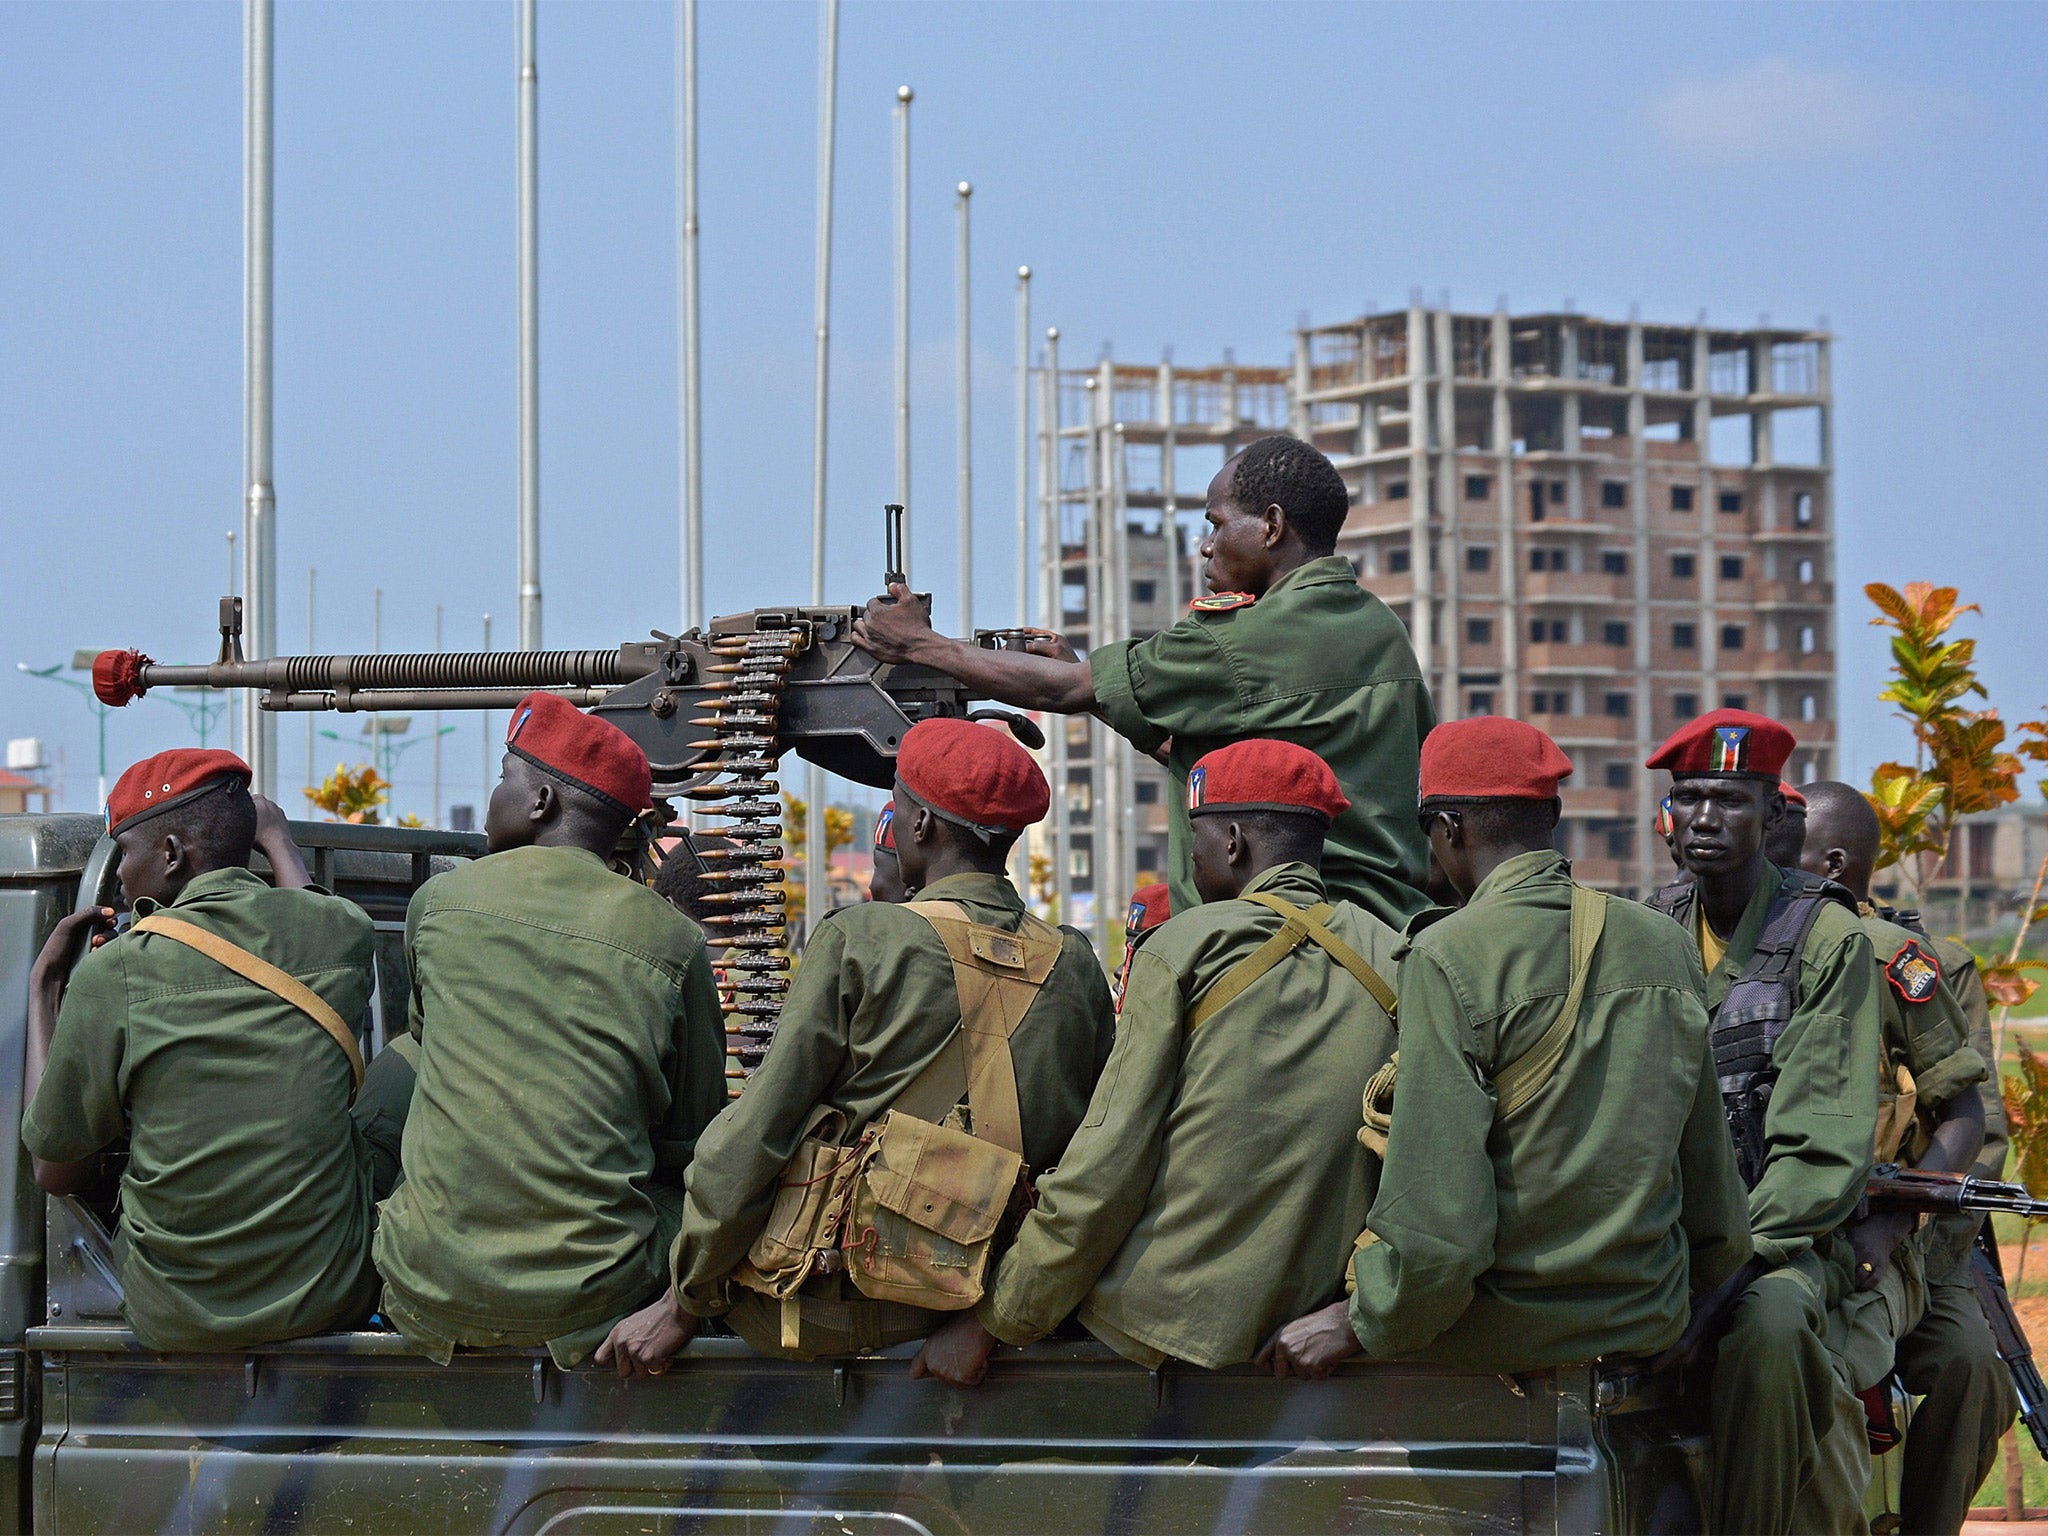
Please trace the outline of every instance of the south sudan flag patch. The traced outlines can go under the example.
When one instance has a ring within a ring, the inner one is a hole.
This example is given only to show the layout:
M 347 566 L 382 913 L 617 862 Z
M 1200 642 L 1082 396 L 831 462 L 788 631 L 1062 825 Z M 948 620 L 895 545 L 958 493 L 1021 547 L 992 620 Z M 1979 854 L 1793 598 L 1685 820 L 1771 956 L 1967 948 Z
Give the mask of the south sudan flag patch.
M 1940 970 L 1932 955 L 1916 940 L 1910 940 L 1900 948 L 1885 969 L 1886 978 L 1903 999 L 1909 1002 L 1920 1003 L 1932 998 L 1940 982 Z
M 1232 611 L 1251 605 L 1258 600 L 1255 594 L 1240 592 L 1219 592 L 1193 600 L 1189 606 L 1190 613 L 1215 613 Z

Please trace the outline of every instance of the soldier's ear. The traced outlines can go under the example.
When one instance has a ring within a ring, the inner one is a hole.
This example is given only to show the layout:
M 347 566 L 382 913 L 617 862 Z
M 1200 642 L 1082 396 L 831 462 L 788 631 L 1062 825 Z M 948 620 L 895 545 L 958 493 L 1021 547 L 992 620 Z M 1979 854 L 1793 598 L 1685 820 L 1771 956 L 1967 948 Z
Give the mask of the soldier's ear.
M 166 876 L 174 876 L 189 864 L 190 851 L 186 846 L 181 836 L 175 832 L 166 832 L 159 843 L 157 852 Z
M 1268 504 L 1262 514 L 1264 532 L 1262 540 L 1263 547 L 1270 549 L 1278 548 L 1284 541 L 1288 530 L 1287 514 L 1278 503 Z
M 538 823 L 549 819 L 560 807 L 560 802 L 553 785 L 537 774 L 528 815 L 529 820 Z

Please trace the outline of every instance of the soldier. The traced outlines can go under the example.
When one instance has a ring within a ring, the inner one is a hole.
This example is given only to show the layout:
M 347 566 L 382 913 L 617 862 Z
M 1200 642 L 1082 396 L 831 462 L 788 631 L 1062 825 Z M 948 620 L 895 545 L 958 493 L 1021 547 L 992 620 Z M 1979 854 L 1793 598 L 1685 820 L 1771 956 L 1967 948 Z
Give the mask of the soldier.
M 1331 902 L 1318 872 L 1325 834 L 1348 804 L 1326 765 L 1303 747 L 1255 739 L 1210 752 L 1188 774 L 1195 879 L 1203 904 L 1168 921 L 1137 951 L 1112 1056 L 1066 1158 L 1049 1174 L 980 1307 L 933 1335 L 911 1370 L 966 1387 L 980 1381 L 996 1341 L 1022 1346 L 1052 1332 L 1070 1312 L 1103 1343 L 1150 1369 L 1172 1358 L 1214 1369 L 1248 1360 L 1271 1328 L 1335 1294 L 1370 1199 L 1376 1160 L 1355 1135 L 1364 1089 L 1393 1051 L 1393 930 L 1348 901 Z
M 899 747 L 892 828 L 905 883 L 921 893 L 916 905 L 865 902 L 828 913 L 807 946 L 767 1055 L 742 1094 L 703 1137 L 688 1182 L 686 1212 L 672 1255 L 673 1291 L 617 1327 L 598 1355 L 623 1375 L 660 1374 L 705 1318 L 721 1316 L 759 1352 L 803 1359 L 866 1350 L 925 1336 L 944 1318 L 934 1305 L 869 1294 L 924 1297 L 933 1278 L 900 1262 L 906 1248 L 950 1255 L 959 1283 L 969 1287 L 1020 1169 L 1039 1170 L 1061 1161 L 1109 1051 L 1115 1023 L 1102 970 L 1085 937 L 1034 918 L 1005 874 L 1014 839 L 1047 812 L 1051 792 L 1030 755 L 997 726 L 936 718 L 915 725 Z M 982 1188 L 948 1195 L 956 1214 L 993 1195 L 974 1255 L 953 1238 L 910 1232 L 886 1213 L 860 1221 L 847 1187 L 873 1159 L 892 1167 L 900 1137 L 942 1149 L 949 1169 L 984 1171 Z
M 1123 956 L 1112 991 L 1117 1010 L 1120 1014 L 1131 967 L 1138 949 L 1148 937 L 1167 921 L 1170 915 L 1170 888 L 1161 881 L 1139 887 L 1134 893 L 1126 915 Z
M 535 693 L 512 711 L 501 778 L 486 812 L 489 855 L 432 878 L 415 893 L 407 918 L 412 1031 L 419 1041 L 418 1079 L 403 1137 L 403 1181 L 384 1206 L 375 1245 L 385 1314 L 413 1347 L 444 1365 L 456 1347 L 545 1345 L 565 1370 L 584 1358 L 616 1320 L 663 1289 L 665 1251 L 680 1219 L 683 1175 L 700 1132 L 724 1102 L 722 1024 L 702 930 L 645 885 L 614 873 L 606 862 L 635 817 L 652 806 L 647 758 L 623 732 L 552 695 Z
M 1422 746 L 1421 811 L 1435 858 L 1467 904 L 1414 922 L 1400 956 L 1401 1049 L 1383 1172 L 1354 1264 L 1354 1295 L 1284 1327 L 1258 1356 L 1279 1375 L 1324 1376 L 1347 1355 L 1419 1359 L 1493 1372 L 1522 1372 L 1605 1355 L 1651 1356 L 1673 1344 L 1686 1326 L 1689 1294 L 1706 1293 L 1738 1271 L 1751 1252 L 1747 1216 L 1713 1073 L 1701 970 L 1682 933 L 1651 912 L 1577 886 L 1551 842 L 1570 761 L 1543 732 L 1517 721 L 1485 717 L 1439 725 Z
M 1767 834 L 1764 852 L 1766 860 L 1781 869 L 1799 868 L 1805 838 L 1808 814 L 1808 800 L 1803 793 L 1788 782 L 1781 780 L 1778 787 L 1785 812 Z
M 872 872 L 869 896 L 872 901 L 897 905 L 912 899 L 914 894 L 904 882 L 894 834 L 894 808 L 892 804 L 883 808 L 875 822 L 872 853 Z
M 1895 1337 L 1897 1372 L 1907 1391 L 1923 1398 L 1906 1432 L 1898 1497 L 1903 1531 L 1956 1533 L 1996 1457 L 1997 1443 L 2017 1413 L 2017 1400 L 1978 1301 L 1969 1258 L 1980 1216 L 1941 1216 L 1897 1246 L 1895 1263 L 1887 1264 L 1886 1242 L 1909 1229 L 1909 1221 L 1881 1213 L 1859 1224 L 1858 1248 L 1869 1248 L 1882 1285 L 1869 1285 L 1863 1343 L 1878 1347 L 1861 1374 L 1882 1381 Z M 1807 786 L 1808 813 L 1802 866 L 1808 873 L 1839 882 L 1855 897 L 1885 983 L 1880 987 L 1889 1056 L 1910 1071 L 1892 1102 L 1936 1122 L 1924 1149 L 1879 1147 L 1877 1154 L 1941 1172 L 1981 1167 L 1989 1045 L 1970 1046 L 1971 1022 L 1944 980 L 1930 940 L 1872 910 L 1868 889 L 1880 839 L 1879 821 L 1866 798 L 1851 785 L 1829 781 Z M 1964 985 L 1982 999 L 1973 962 Z M 2003 1113 L 1997 1160 L 2003 1161 Z
M 1712 1395 L 1713 1461 L 1707 1528 L 1742 1532 L 1861 1531 L 1868 1456 L 1863 1414 L 1827 1347 L 1830 1305 L 1852 1290 L 1855 1259 L 1844 1227 L 1859 1206 L 1873 1158 L 1882 1031 L 1871 952 L 1846 891 L 1766 861 L 1763 840 L 1783 815 L 1778 776 L 1795 743 L 1789 729 L 1765 716 L 1724 708 L 1675 732 L 1646 763 L 1672 772 L 1671 806 L 1692 885 L 1667 888 L 1652 900 L 1697 942 L 1705 968 L 1716 1064 L 1740 1170 L 1749 1190 L 1750 1225 L 1760 1274 L 1742 1273 L 1715 1370 Z M 1695 1324 L 1712 1324 L 1717 1307 L 1696 1308 Z
M 1349 508 L 1342 477 L 1319 451 L 1291 437 L 1271 436 L 1255 442 L 1227 462 L 1208 486 L 1205 578 L 1212 590 L 1181 622 L 1144 640 L 1099 644 L 1083 663 L 1054 635 L 1033 644 L 1032 654 L 992 650 L 938 635 L 905 588 L 873 601 L 854 629 L 854 641 L 887 662 L 918 662 L 954 676 L 982 695 L 1021 707 L 1070 714 L 1094 713 L 1141 750 L 1163 759 L 1181 790 L 1194 761 L 1226 743 L 1258 737 L 1288 740 L 1312 750 L 1331 767 L 1351 805 L 1329 831 L 1322 870 L 1328 890 L 1396 926 L 1427 905 L 1425 845 L 1412 822 L 1417 751 L 1435 716 L 1404 626 L 1333 550 Z M 1184 795 L 1170 802 L 1170 882 L 1175 909 L 1195 906 Z
M 359 907 L 313 888 L 278 806 L 249 792 L 250 768 L 228 751 L 172 750 L 133 765 L 108 796 L 108 828 L 119 852 L 118 877 L 137 922 L 124 936 L 105 942 L 114 914 L 97 907 L 61 919 L 34 966 L 22 1136 L 43 1189 L 69 1195 L 85 1187 L 95 1154 L 128 1133 L 117 1248 L 126 1316 L 141 1342 L 156 1350 L 231 1350 L 361 1324 L 376 1301 L 376 1277 L 369 1264 L 372 1211 L 368 1165 L 348 1112 L 363 1067 L 354 1032 L 372 997 L 372 923 Z M 246 868 L 253 848 L 267 855 L 276 889 Z M 66 969 L 88 939 L 96 945 L 65 986 Z

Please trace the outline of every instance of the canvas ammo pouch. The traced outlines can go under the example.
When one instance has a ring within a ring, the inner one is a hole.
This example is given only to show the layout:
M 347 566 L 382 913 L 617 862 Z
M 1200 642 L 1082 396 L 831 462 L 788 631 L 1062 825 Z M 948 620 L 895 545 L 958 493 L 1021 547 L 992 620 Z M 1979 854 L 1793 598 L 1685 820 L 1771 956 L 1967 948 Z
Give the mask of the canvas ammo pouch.
M 1017 934 L 974 922 L 952 902 L 908 903 L 939 934 L 953 963 L 961 1010 L 961 1027 L 924 1072 L 850 1145 L 843 1145 L 843 1120 L 834 1111 L 815 1112 L 797 1152 L 784 1169 L 771 1217 L 733 1278 L 742 1285 L 788 1301 L 813 1275 L 843 1273 L 863 1296 L 946 1312 L 971 1307 L 981 1299 L 993 1247 L 1007 1216 L 1028 1203 L 1028 1188 L 1015 1074 L 1009 1042 L 1062 952 L 1060 932 L 1028 914 Z

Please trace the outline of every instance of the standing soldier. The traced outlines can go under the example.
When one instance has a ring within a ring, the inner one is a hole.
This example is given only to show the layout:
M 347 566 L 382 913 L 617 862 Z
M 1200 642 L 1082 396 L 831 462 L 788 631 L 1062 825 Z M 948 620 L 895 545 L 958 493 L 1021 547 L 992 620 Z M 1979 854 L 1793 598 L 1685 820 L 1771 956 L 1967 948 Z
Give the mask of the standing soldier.
M 1861 1507 L 1869 1458 L 1863 1412 L 1828 1347 L 1830 1305 L 1852 1290 L 1857 1260 L 1844 1230 L 1862 1199 L 1876 1135 L 1882 1032 L 1872 955 L 1847 893 L 1837 886 L 1767 862 L 1764 838 L 1783 816 L 1778 777 L 1795 743 L 1789 729 L 1765 716 L 1725 708 L 1699 718 L 1670 737 L 1646 763 L 1672 773 L 1670 804 L 1692 885 L 1666 888 L 1655 900 L 1698 944 L 1705 969 L 1716 1067 L 1741 1174 L 1749 1189 L 1750 1227 L 1761 1274 L 1741 1285 L 1719 1350 L 1712 1391 L 1713 1469 L 1707 1528 L 1756 1533 L 1865 1530 Z
M 91 1173 L 93 1156 L 126 1132 L 132 1151 L 122 1178 L 117 1250 L 126 1317 L 142 1343 L 154 1350 L 232 1350 L 362 1324 L 374 1306 L 377 1280 L 369 1264 L 372 1213 L 369 1164 L 348 1112 L 363 1069 L 354 1031 L 372 998 L 373 927 L 361 908 L 313 888 L 279 807 L 249 792 L 250 768 L 228 751 L 179 749 L 150 757 L 122 774 L 108 798 L 108 829 L 119 853 L 118 876 L 137 923 L 86 955 L 65 987 L 70 962 L 111 927 L 112 911 L 93 907 L 59 921 L 32 971 L 23 1135 L 40 1187 L 53 1194 L 77 1194 Z M 267 855 L 275 890 L 247 868 L 252 848 Z
M 624 1375 L 660 1374 L 705 1317 L 721 1316 L 760 1352 L 803 1359 L 868 1350 L 928 1335 L 950 1309 L 971 1305 L 1020 1175 L 1060 1162 L 1109 1051 L 1115 1023 L 1102 970 L 1086 938 L 1033 917 L 1005 874 L 1014 839 L 1048 811 L 1050 788 L 1028 753 L 999 728 L 958 719 L 930 719 L 910 729 L 899 748 L 892 825 L 904 881 L 921 895 L 916 904 L 862 903 L 828 913 L 804 952 L 767 1057 L 699 1144 L 672 1262 L 673 1291 L 616 1327 L 597 1357 Z M 932 1204 L 890 1196 L 908 1210 L 859 1206 L 877 1186 L 908 1190 L 907 1169 L 918 1165 L 947 1199 L 947 1233 L 917 1225 Z
M 1867 1249 L 1881 1281 L 1851 1303 L 1862 1326 L 1848 1335 L 1863 1346 L 1862 1378 L 1880 1381 L 1889 1373 L 1894 1339 L 1898 1374 L 1907 1391 L 1923 1399 L 1906 1432 L 1898 1499 L 1903 1531 L 1959 1532 L 1973 1497 L 1995 1462 L 1998 1441 L 2017 1413 L 2017 1400 L 1978 1301 L 1969 1256 L 1981 1216 L 1957 1214 L 1937 1218 L 1887 1252 L 1887 1246 L 1910 1229 L 1910 1219 L 1879 1213 L 1858 1224 L 1858 1249 Z M 1967 1042 L 1972 1028 L 1926 937 L 1879 914 L 1869 904 L 1869 886 L 1880 839 L 1879 822 L 1867 799 L 1851 785 L 1831 781 L 1806 786 L 1809 807 L 1802 868 L 1840 883 L 1855 897 L 1881 973 L 1888 1059 L 1908 1074 L 1882 1086 L 1897 1112 L 1881 1131 L 1880 1160 L 1899 1160 L 1930 1171 L 1963 1172 L 1983 1162 L 1985 1056 Z M 1982 999 L 1973 964 L 1964 984 Z
M 1417 752 L 1435 717 L 1405 627 L 1333 550 L 1349 510 L 1348 491 L 1333 464 L 1312 446 L 1284 435 L 1259 439 L 1227 462 L 1208 486 L 1204 575 L 1213 595 L 1195 600 L 1186 619 L 1146 639 L 1099 644 L 1084 663 L 1051 635 L 1026 654 L 993 650 L 936 634 L 906 587 L 871 602 L 854 630 L 854 641 L 886 662 L 915 662 L 952 675 L 982 696 L 1032 710 L 1096 715 L 1137 747 L 1164 761 L 1181 791 L 1195 761 L 1223 744 L 1253 738 L 1278 738 L 1311 749 L 1329 765 L 1350 803 L 1327 838 L 1322 875 L 1332 896 L 1354 902 L 1395 927 L 1426 905 L 1426 849 L 1413 821 Z M 1170 800 L 1170 883 L 1176 911 L 1195 906 L 1184 793 Z
M 681 1216 L 683 1173 L 699 1135 L 724 1101 L 722 1024 L 702 930 L 646 885 L 615 873 L 606 863 L 637 814 L 652 806 L 648 759 L 622 731 L 550 694 L 534 693 L 512 711 L 502 772 L 485 817 L 489 855 L 435 877 L 415 892 L 407 917 L 412 1031 L 419 1043 L 417 1078 L 403 1135 L 403 1180 L 383 1208 L 375 1245 L 385 1315 L 417 1350 L 445 1365 L 456 1347 L 545 1345 L 564 1370 L 583 1360 L 615 1321 L 663 1290 L 665 1252 Z
M 1338 1360 L 1360 1352 L 1513 1374 L 1606 1355 L 1654 1356 L 1685 1330 L 1689 1300 L 1735 1275 L 1751 1252 L 1746 1209 L 1718 1099 L 1699 967 L 1682 933 L 1648 910 L 1577 886 L 1551 841 L 1569 761 L 1546 734 L 1520 721 L 1483 717 L 1438 726 L 1422 747 L 1420 812 L 1436 860 L 1466 905 L 1412 924 L 1400 968 L 1401 1049 L 1383 1172 L 1354 1262 L 1354 1295 L 1284 1327 L 1259 1355 L 1278 1375 L 1326 1376 Z
M 1150 1369 L 1174 1358 L 1210 1369 L 1245 1362 L 1275 1325 L 1335 1295 L 1370 1197 L 1377 1161 L 1355 1134 L 1362 1094 L 1394 1049 L 1393 930 L 1349 902 L 1330 902 L 1317 870 L 1325 831 L 1347 804 L 1326 764 L 1293 744 L 1250 740 L 1200 759 L 1189 774 L 1195 878 L 1204 903 L 1159 927 L 1135 955 L 1115 1046 L 1083 1124 L 1058 1169 L 1048 1176 L 980 1307 L 933 1336 L 911 1371 L 964 1386 L 979 1382 L 996 1342 L 1023 1345 L 1050 1334 L 1072 1312 L 1101 1342 Z

